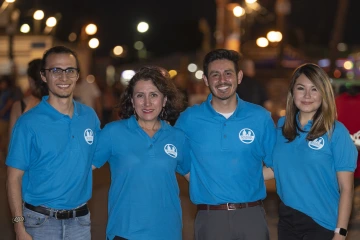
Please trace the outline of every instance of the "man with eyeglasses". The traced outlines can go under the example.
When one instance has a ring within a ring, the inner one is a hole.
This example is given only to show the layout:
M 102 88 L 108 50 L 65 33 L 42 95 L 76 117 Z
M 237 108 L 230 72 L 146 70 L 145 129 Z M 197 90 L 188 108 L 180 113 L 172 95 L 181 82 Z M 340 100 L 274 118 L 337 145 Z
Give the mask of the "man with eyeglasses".
M 90 199 L 92 192 L 92 174 L 91 163 L 97 139 L 97 134 L 100 129 L 100 123 L 93 109 L 73 100 L 73 93 L 76 83 L 79 78 L 79 63 L 75 52 L 63 46 L 56 46 L 45 52 L 42 61 L 41 76 L 43 81 L 47 83 L 49 91 L 49 96 L 45 96 L 38 105 L 21 116 L 14 127 L 9 148 L 9 152 L 6 162 L 8 167 L 7 188 L 8 198 L 17 239 L 55 240 L 60 239 L 78 240 L 91 239 L 90 228 L 90 214 L 86 202 Z

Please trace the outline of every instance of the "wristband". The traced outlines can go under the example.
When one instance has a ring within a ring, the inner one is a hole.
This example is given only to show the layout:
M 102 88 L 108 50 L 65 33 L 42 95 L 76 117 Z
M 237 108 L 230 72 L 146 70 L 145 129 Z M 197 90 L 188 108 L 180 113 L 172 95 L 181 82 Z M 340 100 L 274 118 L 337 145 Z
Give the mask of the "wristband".
M 13 224 L 21 222 L 25 222 L 25 220 L 24 216 L 17 216 L 12 218 L 12 223 L 15 223 Z
M 339 234 L 343 236 L 347 236 L 347 229 L 341 228 L 336 228 L 334 232 Z

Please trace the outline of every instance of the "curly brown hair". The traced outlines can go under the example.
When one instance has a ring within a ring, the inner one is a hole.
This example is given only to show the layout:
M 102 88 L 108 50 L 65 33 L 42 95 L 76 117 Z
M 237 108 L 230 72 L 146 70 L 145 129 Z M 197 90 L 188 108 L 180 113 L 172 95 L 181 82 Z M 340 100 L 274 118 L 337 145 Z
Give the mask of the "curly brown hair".
M 162 112 L 159 116 L 159 118 L 166 121 L 171 122 L 175 121 L 178 117 L 181 111 L 184 109 L 182 96 L 171 79 L 170 76 L 166 70 L 160 67 L 156 66 L 146 66 L 139 69 L 129 82 L 127 87 L 121 97 L 119 106 L 119 110 L 118 114 L 121 119 L 126 119 L 131 117 L 134 113 L 134 108 L 131 100 L 132 100 L 134 89 L 137 82 L 142 80 L 147 81 L 151 81 L 158 89 L 163 95 L 167 97 L 167 100 Z

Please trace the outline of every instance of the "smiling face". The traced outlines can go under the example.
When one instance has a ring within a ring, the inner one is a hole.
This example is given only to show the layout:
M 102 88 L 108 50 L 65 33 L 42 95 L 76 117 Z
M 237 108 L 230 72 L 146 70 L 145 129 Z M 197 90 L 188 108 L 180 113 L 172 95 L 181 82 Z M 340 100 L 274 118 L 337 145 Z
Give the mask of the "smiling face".
M 204 74 L 203 79 L 205 83 L 209 88 L 213 96 L 213 100 L 227 100 L 231 98 L 236 98 L 236 89 L 242 78 L 242 73 L 241 71 L 237 74 L 235 70 L 234 64 L 232 61 L 225 59 L 219 59 L 221 60 L 216 60 L 210 63 L 208 67 L 208 71 L 207 78 Z
M 159 90 L 153 83 L 152 80 L 139 80 L 135 85 L 132 98 L 132 103 L 137 115 L 139 121 L 148 122 L 156 122 L 162 110 L 166 103 L 167 99 Z
M 43 81 L 47 83 L 49 91 L 49 98 L 68 98 L 73 96 L 73 92 L 77 81 L 79 76 L 71 78 L 66 76 L 64 71 L 60 77 L 54 76 L 50 71 L 46 70 L 41 75 Z M 46 62 L 45 69 L 59 68 L 63 69 L 72 68 L 78 68 L 75 57 L 71 54 L 67 53 L 53 53 L 47 56 Z
M 319 108 L 320 107 L 322 102 L 322 98 L 321 94 L 316 87 L 313 82 L 312 82 L 303 74 L 301 74 L 296 80 L 295 84 L 293 88 L 293 93 L 294 103 L 299 110 L 300 111 L 300 115 L 302 118 L 306 118 L 307 120 L 311 120 L 316 112 Z

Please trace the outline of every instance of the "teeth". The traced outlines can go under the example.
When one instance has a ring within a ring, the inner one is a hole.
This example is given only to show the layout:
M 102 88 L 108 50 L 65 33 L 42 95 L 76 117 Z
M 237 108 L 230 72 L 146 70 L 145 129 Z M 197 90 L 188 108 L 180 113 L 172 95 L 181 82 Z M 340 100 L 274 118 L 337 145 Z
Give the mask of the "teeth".
M 60 87 L 65 88 L 71 86 L 69 85 L 57 85 Z
M 218 87 L 219 90 L 226 90 L 230 87 L 226 86 L 222 86 L 224 87 Z

